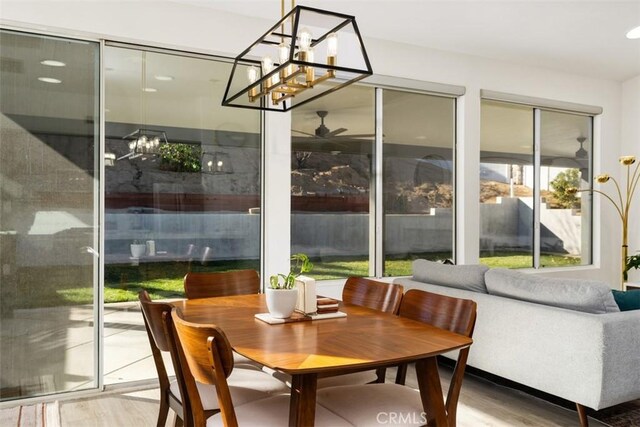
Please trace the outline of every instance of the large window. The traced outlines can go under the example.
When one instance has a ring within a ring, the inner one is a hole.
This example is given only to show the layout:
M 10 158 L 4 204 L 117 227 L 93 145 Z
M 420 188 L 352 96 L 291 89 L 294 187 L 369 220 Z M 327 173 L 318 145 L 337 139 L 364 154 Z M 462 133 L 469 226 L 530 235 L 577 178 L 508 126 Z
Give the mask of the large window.
M 383 164 L 384 226 L 384 276 L 411 275 L 411 261 L 417 258 L 440 260 L 453 258 L 454 224 L 454 189 L 455 99 L 393 90 L 383 90 L 381 94 L 383 98 Z
M 0 401 L 98 387 L 97 370 L 98 257 L 99 121 L 99 47 L 97 43 L 0 30 L 0 186 Z
M 367 276 L 373 273 L 372 253 L 370 249 L 371 184 L 375 126 L 374 101 L 374 88 L 362 86 L 351 86 L 293 110 L 292 115 L 291 249 L 292 253 L 303 252 L 313 258 L 315 265 L 313 276 L 320 280 L 352 276 Z
M 155 375 L 145 335 L 141 332 L 139 345 L 130 346 L 128 352 L 120 352 L 127 332 L 127 325 L 110 323 L 108 314 L 130 307 L 110 304 L 124 301 L 137 301 L 137 293 L 145 288 L 153 299 L 183 297 L 183 278 L 188 271 L 222 271 L 247 268 L 260 270 L 260 175 L 261 155 L 260 114 L 255 111 L 220 106 L 231 63 L 204 57 L 146 51 L 123 47 L 107 46 L 104 53 L 105 71 L 106 146 L 105 189 L 105 277 L 104 281 L 105 309 L 105 383 L 148 378 Z
M 291 252 L 306 252 L 315 262 L 314 277 L 321 280 L 353 276 L 382 275 L 391 276 L 411 274 L 411 261 L 417 258 L 444 259 L 453 257 L 454 225 L 453 217 L 454 193 L 455 99 L 411 92 L 354 85 L 293 110 L 292 117 L 292 215 Z
M 579 114 L 548 111 L 534 107 L 487 100 L 483 100 L 481 125 L 480 206 L 480 259 L 487 265 L 511 268 L 558 267 L 591 263 L 591 197 L 586 193 L 573 194 L 568 188 L 591 188 L 592 117 Z

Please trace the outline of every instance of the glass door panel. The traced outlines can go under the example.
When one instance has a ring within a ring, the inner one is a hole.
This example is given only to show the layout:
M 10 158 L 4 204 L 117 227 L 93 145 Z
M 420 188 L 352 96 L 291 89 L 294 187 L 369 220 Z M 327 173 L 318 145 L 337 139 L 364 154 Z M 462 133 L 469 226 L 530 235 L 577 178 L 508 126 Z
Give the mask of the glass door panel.
M 520 268 L 530 268 L 534 266 L 534 175 L 534 116 L 533 107 L 483 100 L 481 110 L 480 196 L 480 262 L 491 267 Z
M 97 387 L 96 338 L 98 257 L 98 226 L 99 80 L 99 44 L 2 30 L 0 34 L 1 65 L 0 70 L 0 354 L 0 401 Z

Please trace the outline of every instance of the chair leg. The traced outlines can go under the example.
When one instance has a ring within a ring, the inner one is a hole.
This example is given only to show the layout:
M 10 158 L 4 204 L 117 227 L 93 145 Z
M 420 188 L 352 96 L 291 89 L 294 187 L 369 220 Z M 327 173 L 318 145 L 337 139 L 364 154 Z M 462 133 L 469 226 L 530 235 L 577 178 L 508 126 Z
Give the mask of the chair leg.
M 581 427 L 588 427 L 588 420 L 586 412 L 586 408 L 582 405 L 576 402 L 576 406 L 580 424 Z
M 377 368 L 376 371 L 377 378 L 375 381 L 375 383 L 385 383 L 386 373 L 386 368 Z
M 396 379 L 395 383 L 401 385 L 405 385 L 406 377 L 407 370 L 408 364 L 404 363 L 399 365 L 398 364 L 397 370 Z
M 450 426 L 455 427 L 456 425 L 457 411 L 457 406 L 458 402 L 467 361 L 469 352 L 469 346 L 459 352 L 458 360 L 456 362 L 453 373 L 446 400 L 446 407 Z
M 157 427 L 165 427 L 168 415 L 169 409 L 169 405 L 166 396 L 162 395 L 160 401 L 160 405 L 157 423 Z

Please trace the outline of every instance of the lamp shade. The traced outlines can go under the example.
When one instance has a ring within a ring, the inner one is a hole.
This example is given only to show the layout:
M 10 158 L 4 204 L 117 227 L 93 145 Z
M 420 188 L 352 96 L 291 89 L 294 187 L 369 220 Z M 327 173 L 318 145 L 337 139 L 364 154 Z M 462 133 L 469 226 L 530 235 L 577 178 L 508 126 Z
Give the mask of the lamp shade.
M 344 87 L 372 74 L 372 69 L 354 17 L 338 13 L 297 5 L 277 23 L 236 58 L 229 79 L 222 104 L 228 106 L 274 111 L 286 111 Z

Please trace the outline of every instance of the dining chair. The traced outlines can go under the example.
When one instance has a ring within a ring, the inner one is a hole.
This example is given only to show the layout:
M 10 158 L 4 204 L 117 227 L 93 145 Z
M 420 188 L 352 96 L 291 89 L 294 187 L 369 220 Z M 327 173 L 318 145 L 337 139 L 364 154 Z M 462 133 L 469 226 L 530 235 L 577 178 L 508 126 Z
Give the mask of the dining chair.
M 168 303 L 151 301 L 147 292 L 143 290 L 139 294 L 139 298 L 156 368 L 158 373 L 161 397 L 157 426 L 164 426 L 167 418 L 169 407 L 173 410 L 183 422 L 185 427 L 193 426 L 193 421 L 190 417 L 189 405 L 185 401 L 182 396 L 188 396 L 185 379 L 180 365 L 177 347 L 172 335 L 167 333 L 163 320 L 163 314 L 169 314 L 174 307 Z M 241 365 L 240 369 L 236 369 L 233 376 L 229 381 L 232 392 L 238 402 L 247 402 L 288 391 L 286 385 L 264 373 L 260 369 L 250 365 Z M 219 410 L 216 387 L 204 384 L 196 383 L 196 387 L 201 398 L 204 411 L 210 416 Z M 162 356 L 162 352 L 167 352 L 170 356 L 176 377 L 175 381 L 170 381 Z
M 255 294 L 260 293 L 260 279 L 257 271 L 248 269 L 223 272 L 189 272 L 185 275 L 183 280 L 186 297 L 190 299 L 203 298 L 234 295 Z
M 185 414 L 180 396 L 186 391 L 181 373 L 176 367 L 179 366 L 174 358 L 174 354 L 170 354 L 176 376 L 176 380 L 170 381 L 164 361 L 162 357 L 162 352 L 172 353 L 167 337 L 164 332 L 161 317 L 163 312 L 170 312 L 172 308 L 171 304 L 159 302 L 152 302 L 147 292 L 143 289 L 138 295 L 141 307 L 145 327 L 149 341 L 155 366 L 158 374 L 160 393 L 160 407 L 157 422 L 157 427 L 164 427 L 167 419 L 169 409 L 171 408 L 183 422 L 185 426 L 190 424 L 188 420 L 185 420 Z
M 218 326 L 211 324 L 207 325 L 190 323 L 183 318 L 180 310 L 174 308 L 170 315 L 164 314 L 165 329 L 175 337 L 181 367 L 186 384 L 191 415 L 195 427 L 214 427 L 218 426 L 235 427 L 239 425 L 248 425 L 281 426 L 288 425 L 290 394 L 284 393 L 245 403 L 238 402 L 231 389 L 229 379 L 233 376 L 234 366 L 231 346 L 224 332 Z M 211 416 L 206 413 L 195 383 L 215 384 L 220 412 Z M 316 426 L 350 426 L 350 424 L 321 406 L 317 406 L 315 422 Z M 261 374 L 271 378 L 267 373 Z
M 349 277 L 346 282 L 342 294 L 342 302 L 365 307 L 391 314 L 397 314 L 403 295 L 404 289 L 402 285 L 383 282 L 361 277 Z M 376 377 L 373 381 L 380 383 L 385 382 L 386 368 L 380 368 L 376 370 Z M 322 386 L 338 385 L 336 381 L 325 380 Z M 355 376 L 351 378 L 355 381 Z
M 430 423 L 431 414 L 423 412 L 423 405 L 419 391 L 400 384 L 385 383 L 335 387 L 318 390 L 317 402 L 357 426 L 375 425 L 380 422 L 379 414 L 401 415 L 412 424 L 424 425 Z M 422 322 L 466 336 L 472 337 L 476 318 L 476 305 L 474 301 L 446 296 L 415 289 L 406 292 L 402 299 L 398 313 L 399 316 Z M 445 403 L 445 407 L 450 427 L 456 425 L 456 410 L 470 346 L 459 351 Z M 418 381 L 425 381 L 423 372 L 419 372 Z M 436 376 L 433 381 L 440 381 Z
M 249 269 L 223 272 L 188 272 L 184 277 L 183 283 L 186 297 L 191 299 L 250 294 L 256 294 L 260 292 L 260 279 L 257 271 Z M 259 364 L 239 354 L 234 352 L 234 363 L 239 364 L 247 364 L 262 368 Z

